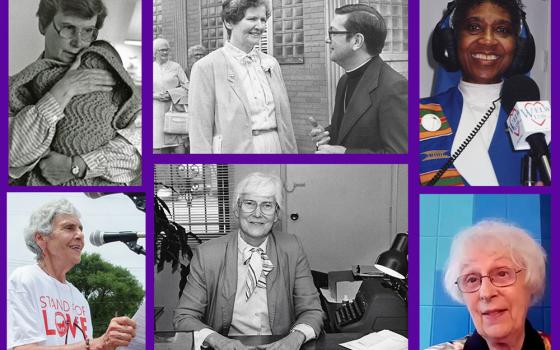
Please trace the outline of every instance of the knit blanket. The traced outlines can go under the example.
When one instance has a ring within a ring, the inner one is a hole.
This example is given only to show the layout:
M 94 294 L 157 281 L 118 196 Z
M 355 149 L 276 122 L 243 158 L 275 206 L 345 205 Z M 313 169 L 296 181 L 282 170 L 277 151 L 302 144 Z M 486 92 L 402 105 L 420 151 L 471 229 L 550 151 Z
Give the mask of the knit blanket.
M 124 68 L 117 53 L 109 43 L 102 41 L 97 41 L 83 51 L 80 65 L 77 69 L 101 69 L 110 72 L 116 81 L 114 88 L 110 92 L 98 91 L 73 97 L 64 110 L 65 117 L 57 123 L 55 134 L 50 146 L 51 150 L 69 156 L 81 155 L 95 150 L 106 144 L 116 136 L 117 130 L 127 127 L 141 107 L 141 103 L 137 89 L 132 80 Z M 34 104 L 60 80 L 69 69 L 69 65 L 50 59 L 39 59 L 19 73 L 10 78 L 10 108 L 13 116 L 25 107 Z M 73 179 L 61 185 L 77 186 L 82 185 L 110 185 L 114 183 L 101 179 Z M 36 167 L 27 178 L 27 185 L 50 185 L 41 175 L 39 171 Z

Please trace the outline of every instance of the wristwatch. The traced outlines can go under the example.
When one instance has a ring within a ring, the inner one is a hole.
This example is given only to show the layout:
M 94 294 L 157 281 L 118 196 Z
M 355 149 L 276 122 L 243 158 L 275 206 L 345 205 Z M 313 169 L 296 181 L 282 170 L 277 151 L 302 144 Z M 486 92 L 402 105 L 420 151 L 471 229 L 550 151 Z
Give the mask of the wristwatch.
M 72 175 L 76 178 L 79 178 L 80 170 L 81 170 L 77 162 L 75 162 L 75 158 L 74 156 L 71 158 L 72 162 L 71 167 L 71 171 Z

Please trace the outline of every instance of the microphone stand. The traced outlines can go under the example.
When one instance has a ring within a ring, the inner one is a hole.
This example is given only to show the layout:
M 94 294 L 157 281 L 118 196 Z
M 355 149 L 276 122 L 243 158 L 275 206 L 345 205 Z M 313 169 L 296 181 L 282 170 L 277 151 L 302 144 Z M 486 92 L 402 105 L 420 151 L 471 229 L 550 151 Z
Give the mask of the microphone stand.
M 137 244 L 137 240 L 134 241 L 124 242 L 123 242 L 130 250 L 137 254 L 146 256 L 146 252 L 145 250 L 141 245 Z
M 530 153 L 533 158 L 537 163 L 539 167 L 539 172 L 541 176 L 541 179 L 546 186 L 550 186 L 551 182 L 551 168 L 549 156 L 549 152 L 544 135 L 545 134 L 540 133 L 527 136 L 526 140 L 529 144 L 531 149 Z

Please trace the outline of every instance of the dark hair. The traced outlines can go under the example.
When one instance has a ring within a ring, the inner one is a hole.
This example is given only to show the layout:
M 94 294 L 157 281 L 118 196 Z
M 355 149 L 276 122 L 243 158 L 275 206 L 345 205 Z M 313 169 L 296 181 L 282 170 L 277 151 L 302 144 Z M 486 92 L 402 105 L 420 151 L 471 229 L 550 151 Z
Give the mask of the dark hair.
M 269 4 L 267 0 L 224 0 L 222 4 L 222 10 L 221 17 L 224 24 L 228 22 L 232 24 L 236 24 L 240 22 L 245 16 L 246 11 L 248 8 L 257 7 L 264 5 L 266 9 L 266 14 L 267 20 L 270 16 L 270 9 Z M 231 34 L 231 30 L 226 27 L 227 34 L 229 38 Z
M 367 52 L 371 55 L 378 55 L 383 49 L 387 34 L 387 30 L 385 22 L 383 18 L 377 10 L 367 5 L 361 4 L 349 4 L 336 9 L 335 13 L 340 15 L 349 14 L 345 24 L 345 29 L 351 33 L 347 35 L 347 40 L 354 34 L 360 33 L 364 36 Z
M 101 29 L 107 14 L 107 10 L 102 0 L 41 0 L 36 14 L 39 19 L 41 30 L 45 30 L 52 21 L 57 12 L 61 12 L 66 15 L 76 16 L 77 17 L 87 19 L 97 16 L 96 25 L 96 29 Z
M 516 38 L 520 32 L 523 8 L 524 7 L 520 0 L 455 0 L 456 6 L 452 19 L 452 23 L 455 30 L 455 35 L 458 35 L 462 27 L 462 24 L 466 19 L 468 13 L 473 7 L 478 6 L 486 2 L 491 3 L 504 9 L 510 16 L 515 36 Z

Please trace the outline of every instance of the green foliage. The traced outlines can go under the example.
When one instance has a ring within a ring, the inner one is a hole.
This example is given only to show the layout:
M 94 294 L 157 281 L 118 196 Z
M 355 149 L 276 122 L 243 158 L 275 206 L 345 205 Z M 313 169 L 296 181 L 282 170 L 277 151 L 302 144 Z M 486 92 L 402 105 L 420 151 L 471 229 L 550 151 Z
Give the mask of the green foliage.
M 98 337 L 104 333 L 110 321 L 113 317 L 126 315 L 132 317 L 139 306 L 144 296 L 144 291 L 141 285 L 131 273 L 127 269 L 113 265 L 103 260 L 99 254 L 93 254 L 83 253 L 81 257 L 81 262 L 77 265 L 67 274 L 67 279 L 78 289 L 84 294 L 90 306 L 94 333 L 94 337 Z

